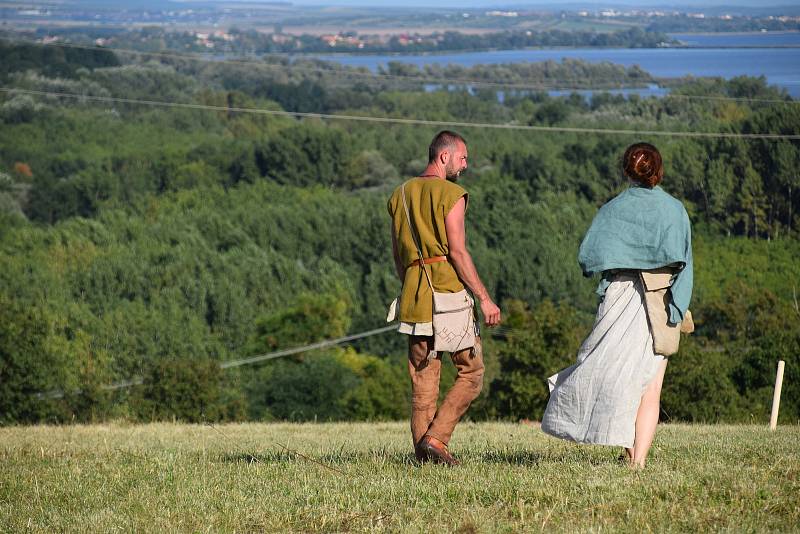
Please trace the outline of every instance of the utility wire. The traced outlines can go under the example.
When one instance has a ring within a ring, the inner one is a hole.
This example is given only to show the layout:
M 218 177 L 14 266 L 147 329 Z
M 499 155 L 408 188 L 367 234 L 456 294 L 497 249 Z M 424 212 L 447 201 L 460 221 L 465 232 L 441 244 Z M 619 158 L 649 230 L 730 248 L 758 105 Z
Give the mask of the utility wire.
M 320 349 L 338 345 L 346 342 L 373 336 L 397 330 L 397 324 L 387 326 L 359 333 L 288 349 L 281 350 L 246 358 L 221 362 L 219 366 L 223 370 L 261 362 Z M 495 327 L 487 328 L 483 335 L 496 337 L 511 334 L 522 334 L 530 332 L 528 328 L 502 325 Z M 109 391 L 123 389 L 144 384 L 142 376 L 100 386 L 100 389 Z M 63 398 L 65 394 L 62 390 L 55 390 L 48 392 L 41 392 L 34 395 L 37 399 L 52 399 Z M 702 352 L 719 352 L 724 349 L 705 348 Z
M 219 366 L 223 370 L 261 362 L 338 345 L 346 342 L 373 336 L 397 330 L 397 324 L 387 326 L 359 333 L 288 349 L 281 350 L 241 359 L 222 362 Z M 485 330 L 485 335 L 496 337 L 511 334 L 523 334 L 529 332 L 529 329 L 522 327 L 512 327 L 503 325 Z M 101 386 L 100 389 L 108 391 L 123 389 L 144 384 L 143 377 L 133 377 L 133 378 Z M 52 390 L 54 391 L 37 393 L 33 396 L 38 399 L 54 399 L 63 398 L 65 394 L 63 390 Z M 720 352 L 726 350 L 721 348 L 709 348 L 702 349 L 703 352 Z M 80 393 L 79 390 L 72 393 Z
M 347 342 L 388 332 L 397 329 L 397 325 L 391 325 L 334 339 L 319 342 L 289 349 L 282 350 L 241 359 L 222 362 L 219 367 L 223 370 L 301 353 L 337 345 Z M 143 377 L 135 377 L 99 387 L 103 390 L 111 390 L 126 389 L 130 387 L 144 384 Z M 64 398 L 64 393 L 61 389 L 48 392 L 38 393 L 34 397 L 41 399 Z
M 354 340 L 381 334 L 389 331 L 398 329 L 396 325 L 392 325 L 331 340 L 324 341 L 296 348 L 288 349 L 237 360 L 228 361 L 221 363 L 220 368 L 225 369 L 232 368 L 291 355 L 312 350 L 320 349 Z
M 397 324 L 391 325 L 334 339 L 319 342 L 289 349 L 285 349 L 246 358 L 221 362 L 219 366 L 223 370 L 261 362 L 334 346 L 347 342 L 377 335 L 397 330 Z M 102 390 L 110 391 L 129 388 L 135 386 L 141 385 L 145 382 L 141 376 L 128 379 L 100 386 Z M 489 335 L 503 335 L 514 332 L 523 332 L 527 329 L 502 326 L 489 330 Z M 41 399 L 52 399 L 63 398 L 65 393 L 61 389 L 48 392 L 37 393 L 35 397 Z
M 432 85 L 475 85 L 488 87 L 518 89 L 611 91 L 612 90 L 637 89 L 631 86 L 596 88 L 584 85 L 568 85 L 575 80 L 564 81 L 554 80 L 550 83 L 540 82 L 499 82 L 476 79 L 442 78 L 365 72 L 353 69 L 329 69 L 317 67 L 268 63 L 238 58 L 229 58 L 218 60 L 199 53 L 149 52 L 123 48 L 90 46 L 70 43 L 40 43 L 28 40 L 18 39 L 10 42 L 90 50 L 105 50 L 137 55 L 206 62 L 212 64 L 240 64 L 265 69 L 316 72 L 334 76 L 365 77 L 371 80 L 380 79 L 404 82 L 426 83 Z M 690 95 L 669 93 L 666 97 L 690 100 L 721 101 L 792 105 L 800 104 L 800 100 L 767 99 L 705 95 Z
M 199 104 L 99 96 L 49 91 L 42 91 L 0 86 L 0 92 L 26 94 L 40 96 L 72 98 L 87 101 L 144 105 L 153 106 L 268 115 L 307 118 L 392 124 L 472 128 L 546 132 L 583 133 L 606 135 L 651 136 L 700 138 L 721 138 L 775 140 L 800 140 L 800 134 L 744 133 L 676 131 L 656 130 L 636 130 L 527 125 L 508 123 L 480 123 L 456 121 L 439 121 L 420 119 L 383 117 L 363 115 L 345 115 L 250 108 L 218 106 Z

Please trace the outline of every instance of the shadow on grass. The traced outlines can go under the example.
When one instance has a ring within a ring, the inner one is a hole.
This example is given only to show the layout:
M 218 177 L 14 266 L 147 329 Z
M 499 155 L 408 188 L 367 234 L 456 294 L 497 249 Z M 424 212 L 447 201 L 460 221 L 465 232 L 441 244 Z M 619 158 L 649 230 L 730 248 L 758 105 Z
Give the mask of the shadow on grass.
M 321 455 L 306 454 L 293 451 L 274 451 L 254 453 L 240 452 L 225 454 L 219 456 L 220 461 L 227 463 L 242 463 L 285 464 L 305 461 L 318 462 L 335 467 L 348 464 L 362 464 L 367 463 L 379 465 L 411 466 L 418 465 L 412 453 L 405 453 L 389 452 L 381 450 L 363 451 L 364 452 L 342 451 Z
M 265 463 L 269 464 L 280 463 L 286 463 L 292 460 L 289 456 L 284 454 L 262 453 L 250 454 L 252 453 L 232 453 L 228 454 L 220 455 L 220 460 L 225 463 Z
M 412 453 L 394 452 L 383 450 L 370 450 L 366 451 L 341 451 L 320 455 L 305 454 L 292 451 L 274 451 L 254 453 L 240 452 L 225 454 L 219 457 L 220 461 L 227 463 L 261 463 L 270 465 L 294 463 L 308 461 L 321 463 L 329 466 L 360 465 L 416 467 L 421 465 Z M 579 449 L 568 451 L 546 451 L 522 449 L 524 450 L 463 451 L 459 457 L 468 464 L 502 464 L 534 467 L 546 464 L 558 464 L 598 466 L 620 464 L 616 454 L 600 453 Z
M 618 456 L 612 453 L 600 455 L 577 449 L 573 451 L 557 451 L 519 450 L 486 451 L 476 456 L 480 462 L 490 464 L 504 464 L 526 466 L 538 466 L 544 464 L 560 464 L 601 466 L 606 465 L 619 464 Z

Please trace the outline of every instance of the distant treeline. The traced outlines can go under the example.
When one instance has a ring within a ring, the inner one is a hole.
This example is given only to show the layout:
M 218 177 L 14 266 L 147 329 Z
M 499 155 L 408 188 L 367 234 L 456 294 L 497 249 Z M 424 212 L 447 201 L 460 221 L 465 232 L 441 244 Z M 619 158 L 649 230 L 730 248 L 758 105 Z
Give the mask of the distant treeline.
M 90 50 L 59 47 L 35 46 L 14 44 L 0 39 L 0 56 L 3 60 L 0 64 L 0 80 L 6 81 L 11 73 L 29 70 L 35 70 L 46 76 L 55 77 L 74 77 L 80 68 L 91 70 L 97 68 L 119 66 L 120 62 L 116 56 L 110 51 L 99 48 Z
M 214 105 L 216 110 L 174 109 L 37 97 L 20 93 L 0 94 L 0 419 L 2 423 L 109 419 L 259 420 L 398 419 L 408 414 L 408 389 L 402 336 L 389 334 L 368 338 L 347 349 L 331 349 L 223 371 L 220 363 L 382 326 L 386 305 L 400 290 L 391 266 L 386 197 L 403 179 L 421 171 L 434 127 L 307 120 L 233 112 L 233 108 L 281 109 L 442 120 L 633 129 L 797 133 L 800 111 L 786 95 L 755 78 L 696 80 L 676 88 L 674 97 L 642 99 L 597 93 L 588 103 L 581 95 L 553 99 L 545 93 L 509 93 L 501 103 L 494 91 L 425 91 L 380 75 L 345 84 L 338 69 L 259 68 L 246 64 L 165 59 L 98 68 L 90 51 L 68 58 L 64 78 L 47 74 L 48 60 L 12 62 L 4 83 L 27 89 Z M 800 277 L 798 166 L 800 147 L 796 141 L 748 141 L 741 139 L 647 138 L 662 149 L 667 167 L 664 188 L 683 200 L 694 223 L 697 285 L 692 307 L 699 329 L 669 366 L 664 393 L 664 418 L 698 421 L 762 421 L 767 414 L 777 358 L 787 360 L 782 419 L 800 420 L 800 335 L 796 285 Z M 471 195 L 467 238 L 483 278 L 506 312 L 506 329 L 487 335 L 487 384 L 470 416 L 478 418 L 539 418 L 546 400 L 545 376 L 571 362 L 595 310 L 594 280 L 583 279 L 574 257 L 581 238 L 597 208 L 626 186 L 619 173 L 619 158 L 632 137 L 463 129 L 469 143 L 471 168 L 463 180 Z M 780 104 L 684 97 L 680 95 L 786 100 Z M 112 391 L 102 386 L 136 377 L 143 383 Z
M 684 15 L 678 16 L 666 16 L 657 18 L 647 26 L 647 30 L 653 32 L 678 33 L 707 32 L 711 33 L 720 32 L 758 32 L 763 30 L 772 31 L 800 31 L 800 21 L 789 18 L 782 20 L 778 17 L 732 17 L 728 19 L 712 16 L 701 18 Z
M 353 39 L 342 39 L 332 46 L 317 35 L 308 34 L 298 35 L 269 33 L 231 28 L 227 38 L 211 34 L 203 39 L 198 39 L 195 32 L 175 32 L 153 27 L 121 33 L 97 32 L 92 28 L 74 29 L 67 28 L 61 29 L 48 28 L 45 34 L 80 44 L 93 44 L 97 38 L 108 39 L 107 46 L 144 51 L 209 52 L 208 42 L 214 54 L 223 53 L 257 55 L 273 53 L 307 54 L 344 52 L 352 54 L 419 53 L 426 52 L 471 51 L 498 49 L 519 49 L 531 47 L 606 47 L 651 48 L 674 42 L 665 34 L 636 27 L 613 32 L 549 30 L 512 30 L 480 34 L 471 34 L 453 31 L 421 35 L 394 35 L 384 40 L 349 32 L 342 35 Z M 16 35 L 42 38 L 43 32 L 37 34 L 9 33 L 4 36 L 12 38 Z

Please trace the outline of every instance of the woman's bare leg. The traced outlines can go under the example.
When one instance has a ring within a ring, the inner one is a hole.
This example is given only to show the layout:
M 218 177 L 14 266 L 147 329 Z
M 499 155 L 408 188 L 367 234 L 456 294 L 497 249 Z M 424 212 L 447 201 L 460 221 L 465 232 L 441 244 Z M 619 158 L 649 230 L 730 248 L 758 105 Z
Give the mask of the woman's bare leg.
M 660 395 L 668 359 L 664 359 L 660 364 L 655 376 L 643 394 L 637 414 L 635 425 L 635 436 L 634 447 L 626 450 L 630 465 L 634 467 L 643 468 L 645 464 L 646 458 L 652 443 L 659 418 L 660 408 Z

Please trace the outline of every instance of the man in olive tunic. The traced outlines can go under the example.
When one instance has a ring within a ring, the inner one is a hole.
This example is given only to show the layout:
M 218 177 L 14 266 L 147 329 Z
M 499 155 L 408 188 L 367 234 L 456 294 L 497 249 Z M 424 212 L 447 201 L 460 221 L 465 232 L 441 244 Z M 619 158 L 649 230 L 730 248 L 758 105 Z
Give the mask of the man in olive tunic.
M 468 192 L 454 182 L 467 167 L 467 147 L 463 138 L 455 132 L 443 131 L 435 136 L 429 148 L 429 162 L 423 173 L 405 183 L 405 195 L 412 224 L 418 235 L 424 261 L 421 265 L 411 228 L 407 221 L 400 187 L 395 190 L 387 204 L 392 221 L 391 229 L 395 267 L 403 286 L 399 302 L 400 332 L 409 335 L 408 367 L 412 383 L 412 405 L 411 428 L 416 457 L 421 461 L 431 460 L 449 465 L 457 465 L 458 461 L 450 454 L 447 447 L 456 424 L 481 391 L 484 369 L 479 337 L 475 347 L 455 352 L 451 356 L 458 372 L 455 382 L 437 411 L 442 353 L 433 352 L 433 296 L 423 269 L 427 269 L 435 292 L 456 293 L 467 287 L 479 302 L 486 324 L 492 327 L 500 322 L 500 311 L 490 297 L 479 277 L 466 245 L 464 220 L 468 202 Z

